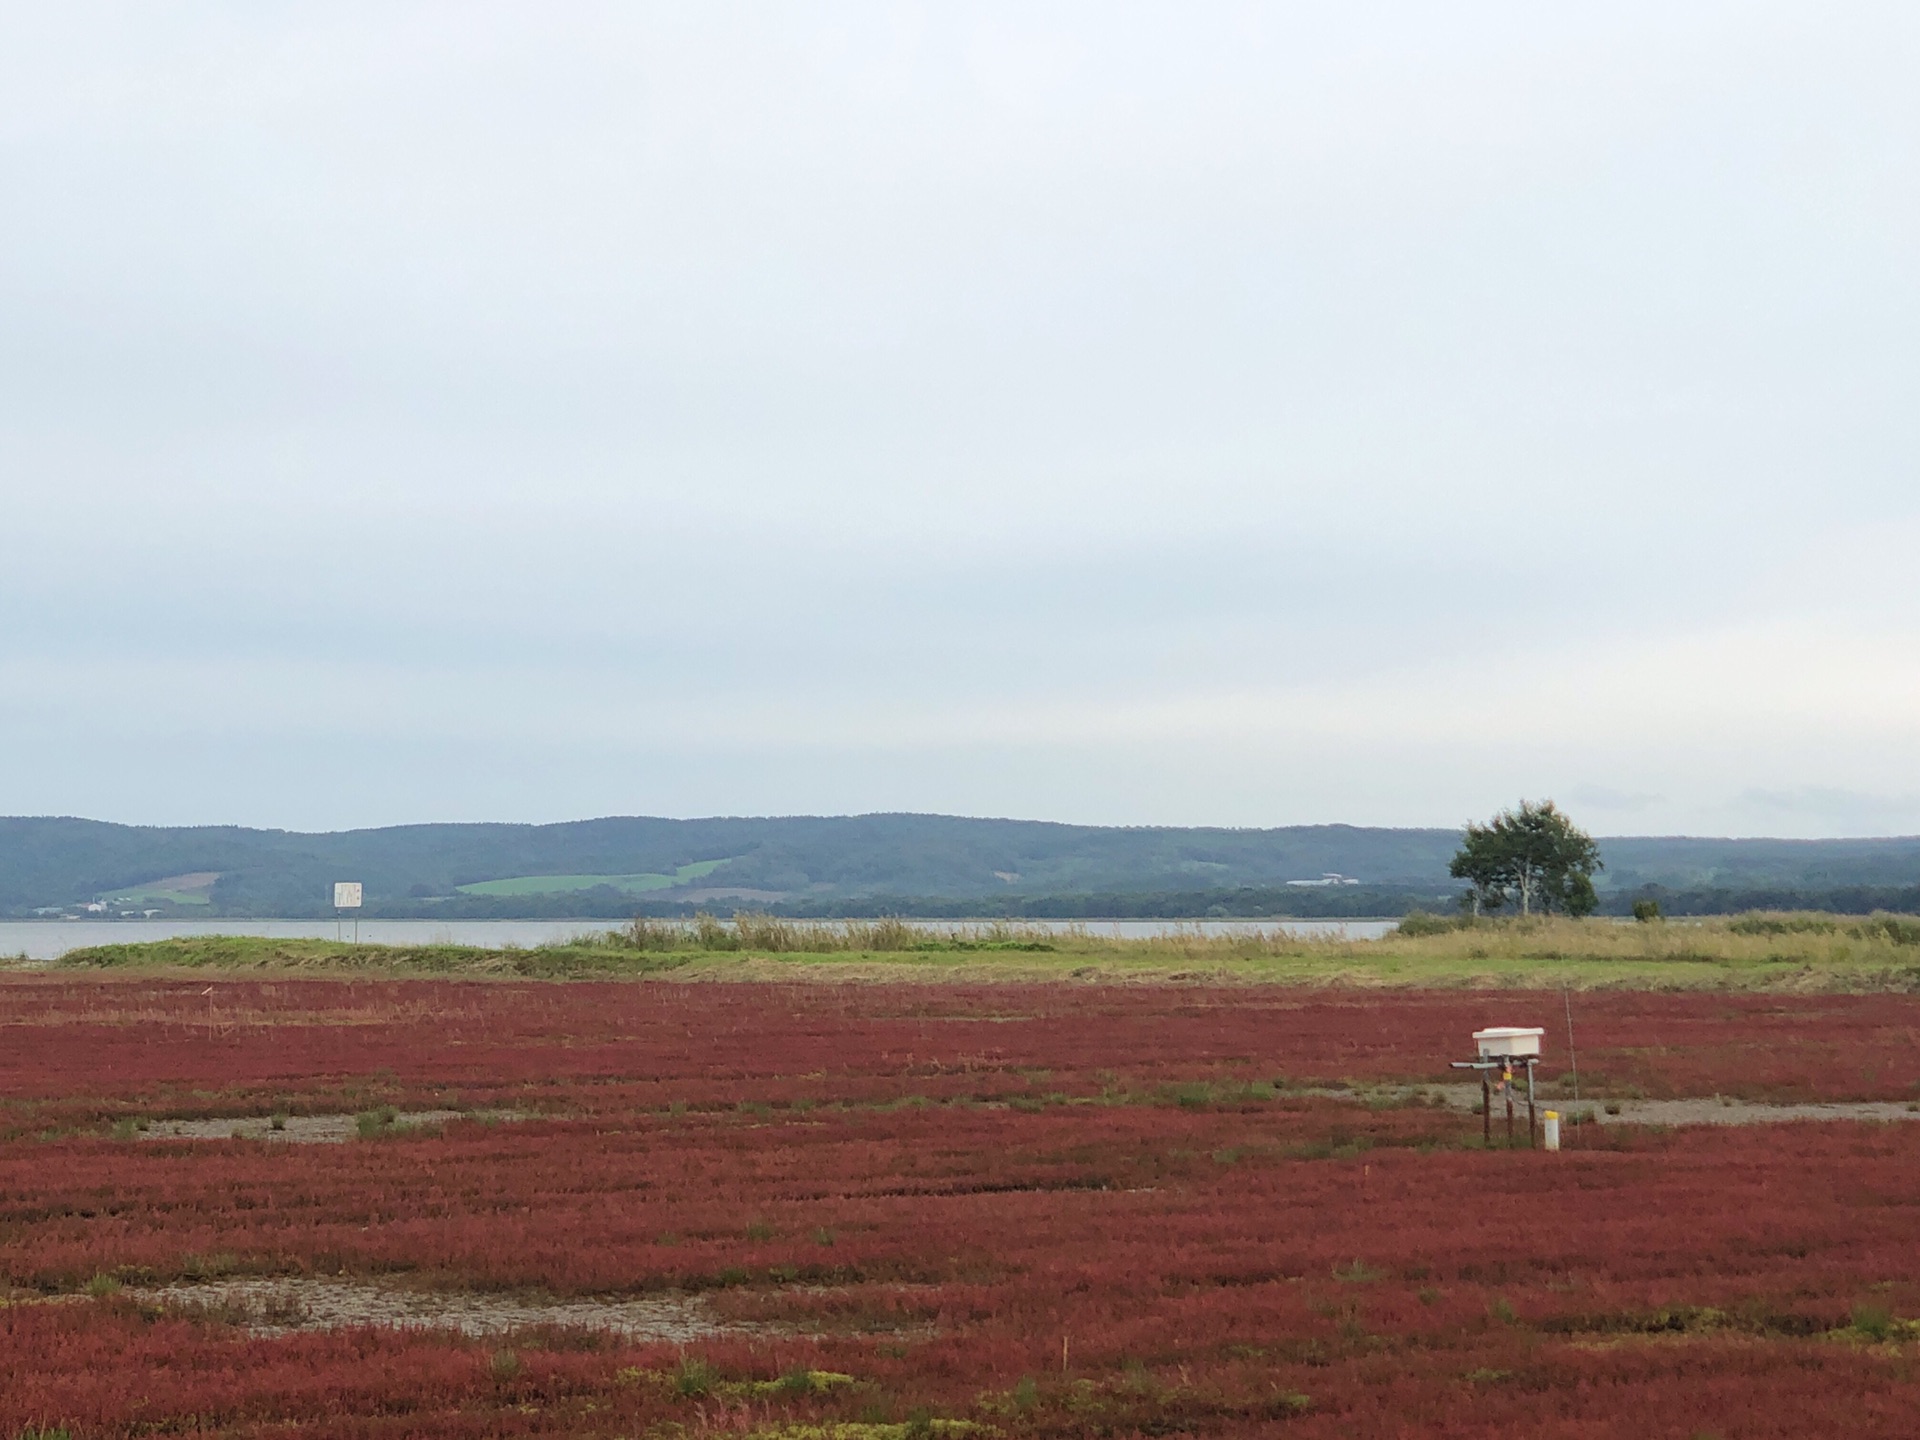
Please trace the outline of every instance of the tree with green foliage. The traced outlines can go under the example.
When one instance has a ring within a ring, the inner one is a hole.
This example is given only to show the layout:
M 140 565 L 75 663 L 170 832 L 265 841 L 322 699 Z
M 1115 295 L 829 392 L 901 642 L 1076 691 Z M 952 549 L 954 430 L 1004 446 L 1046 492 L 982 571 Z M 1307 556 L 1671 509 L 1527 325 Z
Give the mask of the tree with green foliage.
M 1591 876 L 1603 867 L 1596 843 L 1549 800 L 1536 804 L 1523 800 L 1517 809 L 1500 812 L 1487 825 L 1467 824 L 1463 844 L 1451 862 L 1449 874 L 1470 884 L 1460 903 L 1477 915 L 1513 906 L 1524 916 L 1536 912 L 1585 916 L 1598 906 Z

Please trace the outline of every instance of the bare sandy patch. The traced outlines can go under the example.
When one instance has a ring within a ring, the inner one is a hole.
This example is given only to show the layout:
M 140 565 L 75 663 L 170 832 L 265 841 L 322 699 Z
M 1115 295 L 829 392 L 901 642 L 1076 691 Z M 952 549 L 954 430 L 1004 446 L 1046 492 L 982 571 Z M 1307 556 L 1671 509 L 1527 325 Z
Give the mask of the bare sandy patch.
M 1734 1125 L 1843 1120 L 1891 1122 L 1920 1120 L 1920 1112 L 1899 1101 L 1768 1104 L 1715 1096 L 1665 1099 L 1630 1099 L 1599 1095 L 1574 1101 L 1562 1096 L 1537 1099 L 1539 1114 L 1551 1109 L 1563 1114 L 1592 1111 L 1596 1121 L 1671 1126 L 1698 1125 Z M 1442 1094 L 1450 1108 L 1472 1110 L 1480 1101 L 1479 1085 L 1452 1084 L 1409 1088 L 1421 1092 Z M 1523 1090 L 1515 1100 L 1516 1115 L 1523 1124 L 1527 1113 Z M 1496 1126 L 1504 1123 L 1504 1102 L 1496 1096 L 1494 1104 Z
M 295 1115 L 281 1117 L 278 1129 L 272 1116 L 156 1121 L 135 1136 L 138 1140 L 187 1139 L 245 1139 L 307 1144 L 342 1143 L 360 1136 L 359 1117 L 351 1114 Z M 470 1112 L 447 1110 L 396 1112 L 380 1128 L 379 1134 L 413 1128 L 439 1126 L 462 1118 L 496 1123 L 526 1118 L 512 1112 Z
M 534 1327 L 582 1328 L 606 1332 L 629 1340 L 684 1343 L 723 1335 L 749 1333 L 765 1328 L 719 1318 L 702 1295 L 672 1293 L 625 1299 L 544 1300 L 484 1293 L 417 1291 L 377 1282 L 324 1278 L 284 1277 L 232 1279 L 157 1287 L 130 1287 L 120 1293 L 139 1303 L 212 1311 L 236 1320 L 252 1333 L 265 1335 L 366 1326 L 451 1331 L 470 1336 L 491 1336 Z
M 1900 1102 L 1847 1102 L 1792 1104 L 1765 1104 L 1708 1097 L 1658 1100 L 1585 1101 L 1578 1108 L 1600 1110 L 1600 1118 L 1618 1122 L 1661 1125 L 1733 1125 L 1836 1120 L 1873 1121 L 1920 1121 L 1920 1114 Z M 1571 1108 L 1570 1102 L 1556 1101 L 1552 1107 L 1564 1114 Z M 1618 1104 L 1619 1114 L 1608 1113 L 1607 1107 Z

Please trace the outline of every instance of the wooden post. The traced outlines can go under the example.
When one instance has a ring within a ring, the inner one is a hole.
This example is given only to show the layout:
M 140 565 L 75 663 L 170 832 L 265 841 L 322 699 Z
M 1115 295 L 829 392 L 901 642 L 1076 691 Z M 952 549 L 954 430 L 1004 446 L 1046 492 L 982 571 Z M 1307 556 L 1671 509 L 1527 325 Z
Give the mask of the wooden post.
M 1528 1086 L 1529 1142 L 1530 1148 L 1537 1147 L 1536 1128 L 1536 1105 L 1534 1085 L 1534 1062 L 1529 1058 L 1527 1065 Z
M 1491 1140 L 1491 1093 L 1489 1072 L 1483 1069 L 1482 1074 L 1483 1102 L 1483 1143 L 1490 1146 Z

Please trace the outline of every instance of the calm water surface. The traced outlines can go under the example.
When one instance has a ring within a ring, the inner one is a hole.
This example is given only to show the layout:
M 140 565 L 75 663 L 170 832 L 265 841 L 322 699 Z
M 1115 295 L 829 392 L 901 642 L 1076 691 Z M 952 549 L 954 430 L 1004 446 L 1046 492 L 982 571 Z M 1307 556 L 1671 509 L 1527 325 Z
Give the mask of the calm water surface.
M 0 956 L 42 961 L 55 959 L 69 950 L 96 945 L 143 942 L 185 935 L 236 934 L 295 938 L 352 937 L 352 921 L 340 926 L 329 920 L 234 920 L 214 921 L 0 921 Z M 384 943 L 447 943 L 492 947 L 511 945 L 529 947 L 621 927 L 616 922 L 581 920 L 496 920 L 461 922 L 426 920 L 362 920 L 358 932 L 361 941 Z M 1082 927 L 1095 936 L 1141 938 L 1182 932 L 1216 935 L 1280 930 L 1294 935 L 1371 939 L 1384 935 L 1397 923 L 1390 920 L 1217 920 L 1179 921 L 1139 920 L 1073 922 L 1036 920 L 1013 922 L 1023 927 L 1059 932 Z M 908 922 L 936 932 L 967 926 L 967 921 L 919 920 Z

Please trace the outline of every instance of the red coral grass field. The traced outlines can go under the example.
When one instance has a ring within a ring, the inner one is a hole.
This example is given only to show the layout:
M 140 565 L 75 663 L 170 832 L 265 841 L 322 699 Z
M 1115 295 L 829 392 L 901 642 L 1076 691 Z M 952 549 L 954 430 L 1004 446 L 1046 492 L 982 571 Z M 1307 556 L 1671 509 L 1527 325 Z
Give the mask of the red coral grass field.
M 1920 1126 L 1852 1121 L 1695 1127 L 1579 1126 L 1562 1154 L 1481 1145 L 1478 1118 L 1431 1100 L 1473 1028 L 1495 1022 L 1565 1026 L 1560 995 L 1134 987 L 246 981 L 30 979 L 0 985 L 0 1282 L 0 1435 L 785 1435 L 800 1440 L 1168 1434 L 1652 1436 L 1911 1435 L 1920 1429 Z M 1574 1000 L 1584 1083 L 1621 1093 L 1783 1100 L 1903 1100 L 1914 1094 L 1920 1002 L 1903 997 L 1586 993 Z M 479 1333 L 366 1319 L 338 1326 L 236 1297 L 239 1285 L 573 1317 Z M 364 1112 L 346 1144 L 157 1137 L 169 1121 Z M 623 1331 L 579 1319 L 643 1300 L 688 1318 L 685 1333 Z M 381 1108 L 465 1112 L 415 1128 Z

